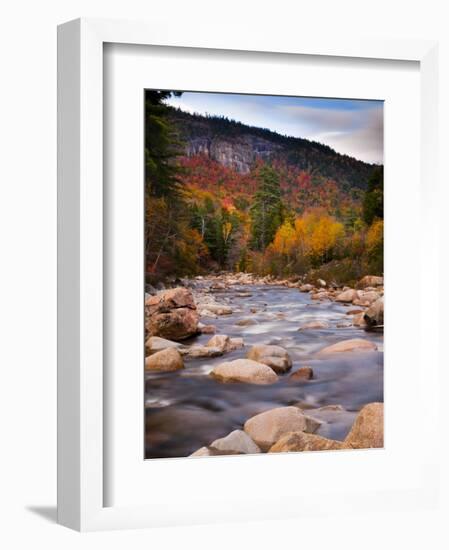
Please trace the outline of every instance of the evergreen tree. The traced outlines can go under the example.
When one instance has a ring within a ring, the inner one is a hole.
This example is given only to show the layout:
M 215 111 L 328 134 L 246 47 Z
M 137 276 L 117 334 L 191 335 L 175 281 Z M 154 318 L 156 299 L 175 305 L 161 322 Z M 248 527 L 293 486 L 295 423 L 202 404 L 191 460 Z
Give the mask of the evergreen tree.
M 251 224 L 252 248 L 258 250 L 264 251 L 267 246 L 271 243 L 278 228 L 281 224 L 283 220 L 283 207 L 281 199 L 281 194 L 279 177 L 276 171 L 270 166 L 265 165 L 260 168 L 258 175 L 258 189 L 254 196 L 254 201 L 250 209 Z
M 145 90 L 145 185 L 146 195 L 159 198 L 166 197 L 172 200 L 178 200 L 181 196 L 181 188 L 179 177 L 180 169 L 174 159 L 182 153 L 180 149 L 180 143 L 167 115 L 169 108 L 163 101 L 172 95 L 180 96 L 180 92 Z
M 378 167 L 372 174 L 368 182 L 367 190 L 364 197 L 363 204 L 363 219 L 367 225 L 371 225 L 375 219 L 383 220 L 383 167 Z

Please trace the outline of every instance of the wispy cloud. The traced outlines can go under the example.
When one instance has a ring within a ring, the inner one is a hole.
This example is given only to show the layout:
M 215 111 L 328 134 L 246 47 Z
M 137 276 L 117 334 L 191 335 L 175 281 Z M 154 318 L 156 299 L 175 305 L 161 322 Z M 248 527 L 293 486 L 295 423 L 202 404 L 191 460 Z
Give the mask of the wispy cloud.
M 296 98 L 277 96 L 263 96 L 191 92 L 186 92 L 180 97 L 168 99 L 168 103 L 190 113 L 206 114 L 224 116 L 255 126 L 268 128 L 282 134 L 309 139 L 327 144 L 339 152 L 368 162 L 383 163 L 383 102 L 373 101 L 315 98 Z

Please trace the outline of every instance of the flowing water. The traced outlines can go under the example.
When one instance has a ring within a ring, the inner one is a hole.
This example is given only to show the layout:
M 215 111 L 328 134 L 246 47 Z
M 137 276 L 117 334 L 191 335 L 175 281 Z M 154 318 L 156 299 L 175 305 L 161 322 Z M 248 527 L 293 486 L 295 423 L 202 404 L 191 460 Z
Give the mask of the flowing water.
M 367 332 L 353 326 L 338 328 L 337 324 L 350 322 L 351 316 L 346 314 L 349 307 L 335 302 L 311 300 L 309 294 L 300 292 L 294 288 L 266 285 L 237 285 L 215 295 L 217 301 L 228 304 L 233 308 L 233 313 L 213 319 L 201 318 L 202 322 L 216 325 L 217 334 L 226 334 L 231 337 L 243 337 L 246 347 L 215 358 L 185 359 L 185 370 L 168 373 L 146 374 L 145 391 L 146 432 L 145 436 L 146 458 L 184 457 L 236 429 L 241 429 L 245 421 L 256 414 L 279 406 L 298 405 L 304 409 L 314 409 L 329 405 L 341 405 L 347 412 L 321 414 L 321 419 L 326 419 L 317 433 L 326 437 L 342 440 L 348 432 L 358 410 L 368 402 L 383 401 L 383 334 Z M 289 374 L 279 375 L 279 381 L 272 385 L 258 385 L 238 383 L 223 384 L 209 376 L 209 372 L 220 363 L 243 357 L 253 344 L 275 344 L 286 348 L 293 361 L 293 367 Z M 376 342 L 378 352 L 344 353 L 326 359 L 316 358 L 316 352 L 327 345 L 350 338 L 363 338 Z M 314 373 L 314 380 L 300 382 L 289 381 L 289 375 L 302 366 L 312 366 Z M 326 321 L 331 328 L 297 331 L 307 321 Z M 185 343 L 205 344 L 212 336 L 205 333 Z M 237 326 L 237 321 L 250 318 L 257 323 L 250 326 Z

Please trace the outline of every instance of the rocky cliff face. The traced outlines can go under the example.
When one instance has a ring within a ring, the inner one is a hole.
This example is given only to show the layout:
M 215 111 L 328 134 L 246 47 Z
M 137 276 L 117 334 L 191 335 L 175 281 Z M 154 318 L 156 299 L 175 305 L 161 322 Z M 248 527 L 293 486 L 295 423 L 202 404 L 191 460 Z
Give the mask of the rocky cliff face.
M 267 140 L 249 135 L 244 135 L 233 139 L 229 139 L 218 137 L 201 137 L 191 138 L 186 144 L 186 155 L 190 157 L 195 155 L 202 154 L 226 167 L 231 168 L 242 174 L 249 173 L 256 160 L 261 159 L 267 162 L 280 151 L 281 147 Z
M 205 117 L 170 108 L 169 115 L 174 126 L 185 149 L 185 156 L 192 157 L 200 154 L 242 174 L 249 173 L 257 160 L 269 161 L 278 160 L 285 164 L 334 181 L 347 188 L 356 187 L 364 189 L 375 166 L 344 155 L 339 154 L 326 145 L 301 138 L 283 136 L 267 129 L 253 127 L 221 117 Z

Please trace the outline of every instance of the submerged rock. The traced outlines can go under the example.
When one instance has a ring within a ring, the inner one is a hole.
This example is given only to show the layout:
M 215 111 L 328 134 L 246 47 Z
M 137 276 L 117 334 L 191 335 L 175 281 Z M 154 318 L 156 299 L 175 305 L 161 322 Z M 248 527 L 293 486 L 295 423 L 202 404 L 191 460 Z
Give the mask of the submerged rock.
M 246 421 L 244 425 L 244 430 L 255 442 L 261 449 L 266 451 L 286 433 L 294 431 L 305 431 L 312 432 L 319 428 L 320 423 L 309 418 L 305 415 L 301 409 L 293 406 L 287 406 L 273 409 L 259 414 Z
M 258 322 L 253 319 L 247 318 L 246 319 L 242 319 L 238 321 L 237 321 L 236 325 L 239 326 L 250 326 L 258 324 L 256 323 Z
M 269 450 L 270 453 L 289 452 L 317 451 L 334 450 L 340 450 L 346 448 L 343 442 L 329 439 L 320 436 L 299 431 L 300 432 L 290 432 L 282 436 Z
M 243 430 L 235 430 L 225 437 L 216 440 L 210 444 L 210 447 L 222 451 L 226 451 L 234 453 L 249 454 L 253 454 L 262 452 L 256 444 Z
M 314 374 L 312 368 L 308 366 L 305 366 L 300 368 L 289 376 L 289 380 L 296 381 L 300 381 L 309 380 L 313 379 Z
M 198 328 L 201 333 L 204 334 L 215 334 L 216 330 L 216 326 L 214 325 L 210 325 L 199 322 L 198 324 Z
M 280 346 L 274 345 L 266 345 L 260 344 L 252 347 L 247 354 L 247 358 L 264 364 L 273 369 L 277 373 L 284 373 L 291 369 L 292 365 L 292 362 L 290 357 L 286 350 Z
M 174 348 L 168 348 L 157 352 L 149 356 L 145 360 L 145 369 L 151 371 L 168 372 L 175 371 L 184 368 L 184 365 L 182 357 L 178 350 Z
M 336 353 L 353 352 L 357 352 L 376 351 L 378 346 L 374 343 L 364 339 L 356 338 L 354 339 L 344 340 L 331 345 L 326 347 L 319 351 L 318 355 L 328 355 Z
M 362 312 L 358 314 L 353 316 L 352 322 L 353 326 L 361 328 L 365 328 L 367 326 L 366 322 L 364 318 L 364 312 Z
M 347 447 L 356 449 L 371 448 L 382 448 L 384 444 L 383 434 L 384 432 L 384 408 L 383 403 L 370 403 L 363 407 L 357 416 L 351 429 L 344 442 Z
M 258 384 L 262 385 L 267 384 L 272 384 L 277 382 L 278 378 L 275 372 L 271 368 L 264 364 L 248 359 L 237 359 L 233 361 L 223 363 L 214 368 L 210 374 L 220 382 L 243 382 L 253 384 Z
M 321 329 L 325 329 L 329 328 L 329 324 L 327 322 L 323 321 L 310 321 L 305 323 L 297 330 L 304 330 Z

